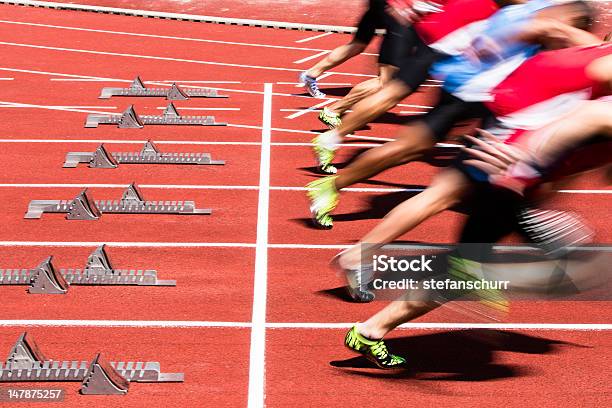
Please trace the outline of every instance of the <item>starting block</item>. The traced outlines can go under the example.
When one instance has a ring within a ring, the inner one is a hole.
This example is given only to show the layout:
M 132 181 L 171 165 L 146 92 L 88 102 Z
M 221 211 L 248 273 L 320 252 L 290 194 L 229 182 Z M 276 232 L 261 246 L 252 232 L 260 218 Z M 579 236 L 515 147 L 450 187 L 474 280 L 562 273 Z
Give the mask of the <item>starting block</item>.
M 135 382 L 151 383 L 172 382 L 184 382 L 184 373 L 161 373 L 159 362 L 109 362 L 98 353 L 92 361 L 59 361 L 47 359 L 33 340 L 26 332 L 21 335 L 12 349 L 5 363 L 0 362 L 0 382 L 12 383 L 21 382 L 82 382 L 80 394 L 89 395 L 123 395 L 127 393 L 130 383 Z
M 136 97 L 164 97 L 168 100 L 187 100 L 194 97 L 213 98 L 228 98 L 228 95 L 219 95 L 215 89 L 199 88 L 195 89 L 191 88 L 183 90 L 174 83 L 168 88 L 146 88 L 140 77 L 137 77 L 128 88 L 106 87 L 102 89 L 99 99 L 108 99 L 113 96 Z
M 104 213 L 127 214 L 166 214 L 189 215 L 208 215 L 212 213 L 212 209 L 196 209 L 194 201 L 145 201 L 136 185 L 132 183 L 125 191 L 120 200 L 94 200 L 88 195 L 86 187 L 74 200 L 32 200 L 29 205 L 28 210 L 24 218 L 29 219 L 40 219 L 43 213 L 66 213 L 66 220 L 97 220 Z
M 87 128 L 95 128 L 102 124 L 107 124 L 116 125 L 120 128 L 142 128 L 146 125 L 174 125 L 225 126 L 228 124 L 215 122 L 214 116 L 181 116 L 174 105 L 170 102 L 161 116 L 149 115 L 145 115 L 139 116 L 135 111 L 132 104 L 121 114 L 111 114 L 107 115 L 99 114 L 88 114 L 85 126 Z
M 87 285 L 91 286 L 98 285 L 119 286 L 176 286 L 176 280 L 157 280 L 157 270 L 140 270 L 114 269 L 102 244 L 89 256 L 87 263 L 83 269 L 63 269 L 57 270 L 53 265 L 51 256 L 47 258 L 34 269 L 0 269 L 0 285 L 28 285 L 28 294 L 66 294 L 70 285 Z
M 66 168 L 75 168 L 80 163 L 88 163 L 90 168 L 116 168 L 120 164 L 148 164 L 215 165 L 224 165 L 226 161 L 220 160 L 212 160 L 211 155 L 207 153 L 161 153 L 151 141 L 147 141 L 140 152 L 128 153 L 121 152 L 117 153 L 109 153 L 103 143 L 98 147 L 95 152 L 91 153 L 85 152 L 68 152 L 63 167 Z

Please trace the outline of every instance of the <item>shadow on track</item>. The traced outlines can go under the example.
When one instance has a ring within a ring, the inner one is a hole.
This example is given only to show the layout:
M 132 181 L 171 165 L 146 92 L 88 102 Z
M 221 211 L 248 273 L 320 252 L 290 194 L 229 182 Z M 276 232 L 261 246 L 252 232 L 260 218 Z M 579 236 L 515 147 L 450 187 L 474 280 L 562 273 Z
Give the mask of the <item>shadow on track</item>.
M 583 346 L 541 337 L 532 336 L 516 332 L 492 330 L 456 330 L 423 335 L 402 337 L 385 340 L 392 351 L 406 357 L 411 369 L 402 371 L 388 371 L 377 369 L 367 358 L 359 356 L 345 360 L 330 361 L 330 366 L 346 369 L 351 374 L 374 378 L 383 378 L 391 380 L 407 379 L 425 381 L 483 381 L 531 375 L 530 370 L 525 367 L 497 362 L 495 352 L 509 352 L 527 354 L 558 354 L 560 345 L 579 347 Z M 354 369 L 371 369 L 366 371 Z

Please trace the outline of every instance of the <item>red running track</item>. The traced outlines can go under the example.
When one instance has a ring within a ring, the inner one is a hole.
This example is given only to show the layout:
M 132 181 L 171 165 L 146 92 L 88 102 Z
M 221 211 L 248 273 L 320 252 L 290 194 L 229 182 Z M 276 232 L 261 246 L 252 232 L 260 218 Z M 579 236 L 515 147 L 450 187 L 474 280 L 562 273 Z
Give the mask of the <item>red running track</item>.
M 1 6 L 0 36 L 2 92 L 0 99 L 0 187 L 3 199 L 0 203 L 0 268 L 30 268 L 51 254 L 60 268 L 80 267 L 96 244 L 105 242 L 116 267 L 156 269 L 161 279 L 177 279 L 176 288 L 127 288 L 73 287 L 66 296 L 46 297 L 27 295 L 23 287 L 0 287 L 5 308 L 0 347 L 7 350 L 21 331 L 29 330 L 52 358 L 90 358 L 99 350 L 116 358 L 159 360 L 165 372 L 185 371 L 186 383 L 179 385 L 135 384 L 120 406 L 175 406 L 246 406 L 250 378 L 265 393 L 267 406 L 336 406 L 347 403 L 339 389 L 353 390 L 368 406 L 400 406 L 408 400 L 421 405 L 467 403 L 471 406 L 504 404 L 517 395 L 544 406 L 609 404 L 609 331 L 543 330 L 496 332 L 483 337 L 471 331 L 397 331 L 392 342 L 412 360 L 415 372 L 399 377 L 366 369 L 341 346 L 344 327 L 375 312 L 382 304 L 357 305 L 338 300 L 335 289 L 341 284 L 327 266 L 328 260 L 344 245 L 352 243 L 374 226 L 391 206 L 428 184 L 441 163 L 423 162 L 393 169 L 343 195 L 336 228 L 331 231 L 312 230 L 306 225 L 307 203 L 302 187 L 314 177 L 308 142 L 321 127 L 308 108 L 320 102 L 305 96 L 294 84 L 298 72 L 313 62 L 302 60 L 347 41 L 341 34 L 296 44 L 314 34 L 40 9 Z M 224 100 L 193 100 L 176 103 L 189 114 L 212 114 L 230 126 L 219 128 L 148 127 L 139 131 L 111 128 L 83 129 L 86 112 L 120 112 L 132 102 L 143 115 L 162 111 L 164 100 L 131 98 L 96 99 L 102 86 L 125 86 L 136 75 L 153 82 L 176 80 L 186 86 L 212 86 L 231 96 Z M 140 184 L 147 200 L 187 199 L 213 211 L 213 216 L 136 216 L 106 215 L 97 222 L 67 222 L 60 215 L 45 214 L 41 220 L 22 219 L 31 199 L 70 199 L 86 184 L 96 199 L 117 199 L 123 187 L 133 181 Z M 220 167 L 124 166 L 111 170 L 61 168 L 67 151 L 92 151 L 103 140 L 110 151 L 137 151 L 148 138 L 165 151 L 206 152 L 228 163 Z M 610 324 L 607 302 L 562 302 L 514 303 L 505 323 L 548 324 Z M 595 226 L 600 242 L 610 242 L 606 184 L 597 174 L 581 178 L 559 197 L 560 205 L 577 210 Z M 374 72 L 374 56 L 365 54 L 337 68 L 323 83 L 330 94 L 339 96 Z M 402 238 L 419 242 L 453 242 L 463 216 L 450 212 L 438 216 Z M 262 167 L 270 172 L 268 219 L 262 218 L 260 179 L 264 107 L 264 83 L 272 83 L 270 160 Z M 453 323 L 481 324 L 444 307 L 418 321 L 450 328 Z M 431 88 L 404 101 L 393 113 L 423 111 L 436 100 Z M 398 119 L 391 116 L 356 134 L 361 137 L 393 137 Z M 250 354 L 251 335 L 265 327 L 265 359 Z M 356 138 L 341 154 L 346 160 L 377 140 Z M 66 384 L 68 406 L 81 406 L 76 384 Z M 263 299 L 266 326 L 252 325 L 253 313 L 260 313 Z M 257 263 L 258 243 L 266 257 L 267 269 Z M 268 286 L 266 291 L 253 291 L 262 274 Z M 108 406 L 110 399 L 87 399 L 93 405 Z M 258 227 L 268 226 L 266 240 L 258 240 Z M 43 320 L 48 327 L 35 327 L 28 319 Z M 188 81 L 221 81 L 206 84 Z M 130 327 L 99 327 L 122 324 Z

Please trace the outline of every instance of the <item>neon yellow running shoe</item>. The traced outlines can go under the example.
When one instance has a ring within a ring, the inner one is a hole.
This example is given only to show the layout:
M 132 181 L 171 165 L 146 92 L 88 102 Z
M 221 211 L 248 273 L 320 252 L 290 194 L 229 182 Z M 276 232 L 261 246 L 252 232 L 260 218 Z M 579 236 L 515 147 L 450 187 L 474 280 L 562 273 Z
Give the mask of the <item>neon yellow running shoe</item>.
M 306 187 L 308 190 L 307 195 L 311 202 L 310 208 L 313 224 L 319 228 L 330 229 L 333 227 L 333 220 L 331 213 L 337 206 L 339 199 L 339 194 L 335 187 L 334 181 L 338 176 L 330 176 L 318 179 L 310 183 Z
M 337 168 L 332 164 L 335 156 L 335 150 L 325 146 L 321 139 L 325 134 L 325 133 L 312 139 L 313 149 L 317 162 L 318 167 L 321 172 L 325 174 L 334 174 L 337 172 Z
M 407 364 L 406 360 L 402 357 L 389 353 L 386 345 L 383 340 L 370 340 L 361 335 L 357 330 L 357 326 L 353 326 L 348 332 L 345 337 L 345 346 L 351 350 L 363 355 L 379 367 L 383 369 L 395 369 L 406 368 Z
M 454 256 L 449 256 L 449 272 L 450 276 L 458 281 L 475 282 L 481 279 L 478 277 L 483 275 L 482 270 L 482 264 L 478 262 L 463 258 Z M 506 297 L 500 289 L 476 289 L 475 293 L 481 304 L 496 310 L 499 312 L 507 312 L 509 309 L 509 303 Z
M 339 114 L 334 112 L 325 106 L 320 112 L 318 117 L 321 122 L 326 125 L 329 129 L 333 129 L 338 127 L 343 123 Z

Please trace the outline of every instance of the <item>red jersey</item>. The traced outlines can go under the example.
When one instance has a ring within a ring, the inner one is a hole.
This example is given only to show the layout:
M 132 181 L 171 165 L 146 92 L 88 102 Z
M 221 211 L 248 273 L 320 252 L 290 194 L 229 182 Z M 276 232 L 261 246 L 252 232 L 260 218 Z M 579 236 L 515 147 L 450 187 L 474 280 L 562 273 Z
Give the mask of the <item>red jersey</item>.
M 422 20 L 414 24 L 415 29 L 423 41 L 428 45 L 438 41 L 455 31 L 477 21 L 485 20 L 497 11 L 500 7 L 492 0 L 439 0 L 435 2 L 442 6 L 443 12 L 437 13 L 431 13 L 424 16 Z
M 493 101 L 486 103 L 488 108 L 498 117 L 505 117 L 527 109 L 531 109 L 531 115 L 540 110 L 543 114 L 553 115 L 562 96 L 573 97 L 582 100 L 608 95 L 609 90 L 605 90 L 601 84 L 595 81 L 587 75 L 586 70 L 587 66 L 596 59 L 612 54 L 612 44 L 603 44 L 598 46 L 576 47 L 542 52 L 526 61 L 492 91 Z

